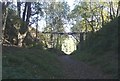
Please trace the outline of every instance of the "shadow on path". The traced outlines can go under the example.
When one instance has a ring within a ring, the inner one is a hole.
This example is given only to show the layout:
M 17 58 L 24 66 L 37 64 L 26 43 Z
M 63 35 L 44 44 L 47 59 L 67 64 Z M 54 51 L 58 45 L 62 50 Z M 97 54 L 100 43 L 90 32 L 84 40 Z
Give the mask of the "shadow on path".
M 105 75 L 104 76 L 102 72 L 95 68 L 90 66 L 87 64 L 86 64 L 83 62 L 78 61 L 72 58 L 68 55 L 61 55 L 63 56 L 58 56 L 59 61 L 61 62 L 63 66 L 61 66 L 63 69 L 63 71 L 65 75 L 64 79 L 110 79 L 110 76 Z

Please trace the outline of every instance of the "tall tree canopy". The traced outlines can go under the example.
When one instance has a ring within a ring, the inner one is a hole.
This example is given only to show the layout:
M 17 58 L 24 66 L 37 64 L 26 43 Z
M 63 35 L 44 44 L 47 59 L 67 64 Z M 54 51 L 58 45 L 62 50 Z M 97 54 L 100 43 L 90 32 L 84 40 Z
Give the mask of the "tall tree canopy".
M 46 23 L 44 27 L 43 28 L 44 30 L 42 31 L 51 33 L 54 32 L 60 32 L 65 33 L 66 31 L 66 25 L 69 26 L 68 24 L 72 24 L 71 31 L 72 32 L 85 32 L 86 37 L 87 39 L 87 35 L 90 32 L 94 33 L 95 32 L 102 28 L 107 22 L 109 22 L 120 15 L 120 1 L 116 0 L 116 2 L 111 1 L 109 2 L 105 2 L 101 1 L 97 2 L 91 2 L 91 0 L 80 1 L 75 0 L 74 6 L 73 10 L 70 10 L 70 7 L 67 2 L 63 1 L 58 1 L 60 2 L 54 1 L 42 1 L 42 0 L 39 2 L 21 2 L 21 0 L 17 0 L 17 5 L 11 2 L 2 2 L 2 15 L 3 19 L 2 23 L 3 27 L 3 41 L 11 44 L 15 44 L 21 46 L 23 46 L 24 40 L 31 31 L 30 31 L 32 24 L 34 27 L 32 28 L 35 28 L 35 41 L 37 42 L 38 38 L 40 40 L 38 33 L 41 26 L 40 26 L 39 22 L 43 22 L 40 20 L 44 20 Z M 62 42 L 64 41 L 66 37 L 70 37 L 68 35 L 52 34 L 46 34 L 42 37 L 46 37 L 44 39 L 44 43 L 49 46 L 51 45 L 52 47 L 56 48 L 61 49 Z M 80 41 L 80 36 L 83 36 L 79 34 L 77 35 L 72 35 L 79 43 Z

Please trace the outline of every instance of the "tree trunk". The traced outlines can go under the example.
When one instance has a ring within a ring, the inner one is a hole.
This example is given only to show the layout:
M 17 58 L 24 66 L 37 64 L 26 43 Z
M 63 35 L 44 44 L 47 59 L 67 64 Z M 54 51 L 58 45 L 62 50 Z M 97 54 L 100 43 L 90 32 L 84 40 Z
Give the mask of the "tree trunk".
M 37 13 L 37 18 L 36 29 L 36 42 L 37 44 L 38 32 L 38 15 Z
M 3 16 L 3 29 L 2 27 L 3 39 L 2 37 L 4 43 L 5 38 L 4 35 L 5 35 L 4 31 L 5 33 L 6 24 L 8 13 L 8 8 L 9 2 L 5 3 L 7 4 L 3 3 L 2 7 L 4 7 Z
M 23 14 L 22 19 L 24 21 L 25 21 L 25 17 L 27 8 L 27 3 L 26 1 L 25 6 L 22 16 Z
M 85 28 L 86 26 L 85 33 L 85 41 L 87 38 L 87 30 L 88 32 L 87 26 L 87 22 L 85 20 Z
M 112 9 L 112 4 L 113 3 L 109 2 L 110 6 L 110 19 L 113 20 Z
M 95 31 L 92 24 L 91 24 L 89 20 L 85 19 L 91 27 L 92 28 L 92 32 L 94 32 Z
M 20 46 L 21 48 L 22 44 L 22 43 L 28 32 L 29 19 L 31 15 L 31 2 L 26 2 L 25 4 L 25 8 L 23 14 L 23 20 L 25 24 L 21 26 L 21 30 L 19 34 L 18 35 L 18 46 Z M 25 15 L 26 17 L 26 21 L 25 20 Z M 26 16 L 26 12 L 27 12 L 27 16 Z
M 92 4 L 91 0 L 90 1 L 90 10 L 92 14 L 91 21 L 90 23 L 88 20 L 88 22 L 92 29 L 92 33 L 93 32 L 95 31 L 93 25 L 93 15 Z
M 27 27 L 29 23 L 29 19 L 31 15 L 31 2 L 27 2 L 27 9 L 28 7 L 27 11 L 27 15 L 26 19 Z
M 59 49 L 59 35 L 57 33 L 57 38 L 56 42 L 57 40 L 56 44 L 56 48 Z
M 116 17 L 120 16 L 120 0 L 118 3 L 117 14 L 116 12 Z
M 103 11 L 103 6 L 101 12 L 102 24 L 102 28 L 104 24 L 104 20 Z
M 5 30 L 6 24 L 8 13 L 8 7 L 9 3 L 7 1 L 6 5 L 5 3 L 3 3 L 4 9 L 5 10 L 3 14 L 4 23 L 3 24 L 3 32 Z
M 115 18 L 115 10 L 114 12 L 113 2 L 111 0 L 111 7 L 113 15 L 113 18 Z
M 62 48 L 62 38 L 60 34 L 59 45 L 60 43 L 59 47 L 61 51 Z
M 2 43 L 2 36 L 3 38 L 2 33 L 2 13 L 0 13 L 0 46 Z M 0 11 L 2 11 L 2 3 L 0 3 Z
M 21 10 L 21 4 L 20 0 L 17 0 L 17 12 L 19 13 L 17 13 L 20 18 Z

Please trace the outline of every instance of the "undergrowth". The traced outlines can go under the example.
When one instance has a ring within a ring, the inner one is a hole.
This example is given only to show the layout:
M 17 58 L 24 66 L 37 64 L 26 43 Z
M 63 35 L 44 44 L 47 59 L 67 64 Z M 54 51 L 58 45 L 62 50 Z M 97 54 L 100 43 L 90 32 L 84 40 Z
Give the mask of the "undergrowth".
M 106 74 L 112 75 L 114 79 L 115 78 L 118 78 L 118 18 L 117 18 L 103 26 L 100 30 L 94 33 L 89 33 L 91 34 L 87 35 L 87 39 L 84 41 L 79 43 L 78 46 L 78 50 L 74 51 L 71 55 L 76 59 L 83 61 L 91 65 L 97 66 L 101 68 L 102 71 Z
M 57 60 L 56 55 L 57 54 L 54 54 L 41 48 L 41 49 L 37 47 L 25 48 L 9 47 L 3 47 L 3 64 L 2 62 L 3 66 L 3 74 L 2 72 L 3 79 L 50 79 L 59 78 L 63 76 L 62 71 L 60 67 L 61 66 L 59 61 Z

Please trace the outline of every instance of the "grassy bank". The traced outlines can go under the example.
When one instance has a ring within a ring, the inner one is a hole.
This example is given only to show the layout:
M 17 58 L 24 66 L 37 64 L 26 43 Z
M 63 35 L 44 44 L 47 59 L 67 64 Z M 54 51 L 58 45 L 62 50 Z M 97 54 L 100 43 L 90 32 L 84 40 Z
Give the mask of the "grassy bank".
M 3 47 L 3 64 L 2 62 L 3 66 L 3 74 L 2 72 L 3 79 L 38 79 L 36 78 L 43 79 L 48 79 L 59 78 L 63 76 L 62 71 L 60 67 L 61 66 L 59 62 L 56 57 L 56 56 L 57 55 L 52 53 L 41 48 L 42 49 L 34 47 L 32 48 L 26 48 L 10 47 Z
M 105 25 L 98 31 L 97 32 L 92 34 L 92 33 L 88 35 L 88 39 L 82 42 L 78 45 L 78 50 L 72 53 L 72 56 L 76 59 L 83 61 L 91 65 L 99 67 L 105 74 L 109 74 L 110 75 L 114 78 L 118 78 L 118 18 L 116 18 L 116 19 L 110 22 Z

